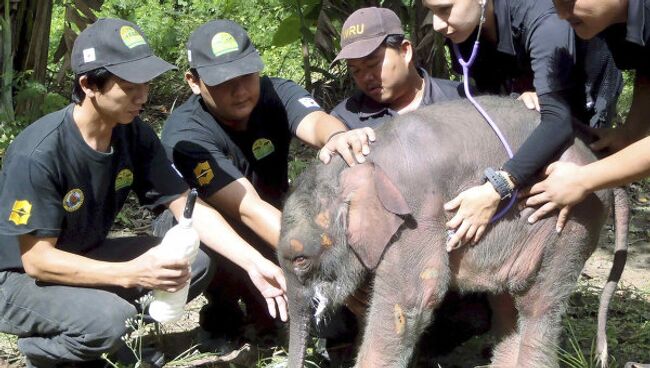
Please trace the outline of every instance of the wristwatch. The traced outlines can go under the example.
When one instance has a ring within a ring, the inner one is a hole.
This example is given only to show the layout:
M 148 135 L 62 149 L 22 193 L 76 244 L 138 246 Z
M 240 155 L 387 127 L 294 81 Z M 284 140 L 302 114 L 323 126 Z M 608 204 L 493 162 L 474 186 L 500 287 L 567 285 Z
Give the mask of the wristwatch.
M 495 190 L 499 195 L 501 200 L 508 198 L 511 196 L 514 190 L 514 181 L 509 178 L 506 178 L 507 173 L 504 171 L 495 171 L 493 168 L 487 167 L 484 172 L 484 179 L 489 182 L 493 186 Z

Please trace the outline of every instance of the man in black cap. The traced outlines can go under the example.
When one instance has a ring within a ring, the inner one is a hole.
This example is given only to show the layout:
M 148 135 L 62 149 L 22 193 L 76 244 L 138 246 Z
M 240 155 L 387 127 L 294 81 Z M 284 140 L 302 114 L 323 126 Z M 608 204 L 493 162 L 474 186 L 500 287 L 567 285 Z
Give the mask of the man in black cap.
M 141 204 L 153 210 L 166 205 L 176 217 L 180 217 L 187 198 L 188 188 L 166 157 L 163 147 L 153 130 L 137 117 L 147 99 L 149 81 L 174 67 L 153 54 L 141 30 L 132 23 L 117 19 L 101 19 L 81 33 L 75 41 L 72 53 L 72 68 L 76 75 L 73 91 L 74 103 L 35 122 L 18 135 L 6 153 L 0 180 L 0 331 L 18 335 L 18 347 L 26 357 L 28 367 L 67 367 L 79 362 L 90 361 L 125 347 L 121 337 L 126 332 L 125 321 L 136 314 L 135 300 L 152 289 L 174 292 L 190 282 L 190 297 L 197 296 L 211 279 L 210 258 L 201 250 L 190 267 L 189 260 L 170 260 L 157 245 L 161 239 L 146 237 L 106 239 L 112 224 L 131 190 L 136 193 Z M 269 262 L 240 239 L 226 234 L 227 223 L 215 210 L 199 201 L 194 210 L 194 226 L 204 244 L 241 265 L 248 265 L 247 270 L 271 305 L 278 305 L 282 318 L 286 319 L 283 275 Z M 151 364 L 162 366 L 161 358 Z
M 202 25 L 191 34 L 187 47 L 190 69 L 184 76 L 194 95 L 171 114 L 162 132 L 162 141 L 170 157 L 189 185 L 198 188 L 200 197 L 227 217 L 235 230 L 257 249 L 275 260 L 274 250 L 279 239 L 281 202 L 288 189 L 288 164 L 289 144 L 293 136 L 315 147 L 323 147 L 318 155 L 326 163 L 334 152 L 338 153 L 351 165 L 364 161 L 364 155 L 369 152 L 368 142 L 375 139 L 371 129 L 348 131 L 342 123 L 324 112 L 306 90 L 289 80 L 259 76 L 264 66 L 260 56 L 243 28 L 234 22 L 226 20 L 215 20 Z M 221 270 L 206 295 L 210 302 L 201 313 L 201 326 L 212 334 L 212 341 L 237 339 L 244 322 L 244 315 L 237 302 L 242 297 L 246 305 L 246 315 L 253 319 L 258 329 L 272 328 L 265 319 L 263 300 L 250 291 L 252 286 L 245 283 L 247 277 L 235 266 L 229 271 Z M 228 262 L 217 262 L 224 267 L 233 266 Z
M 400 19 L 391 9 L 371 7 L 357 10 L 346 19 L 341 32 L 341 50 L 332 64 L 344 59 L 358 89 L 351 97 L 344 100 L 335 107 L 331 114 L 341 120 L 350 128 L 375 127 L 397 115 L 412 111 L 420 107 L 438 102 L 460 98 L 464 95 L 461 84 L 450 80 L 431 78 L 424 69 L 415 66 L 413 44 L 405 38 Z

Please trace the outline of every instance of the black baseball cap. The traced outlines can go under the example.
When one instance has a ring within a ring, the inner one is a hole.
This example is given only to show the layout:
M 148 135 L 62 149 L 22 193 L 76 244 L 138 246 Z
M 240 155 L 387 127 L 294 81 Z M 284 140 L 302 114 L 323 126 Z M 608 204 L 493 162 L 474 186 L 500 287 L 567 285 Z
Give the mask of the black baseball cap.
M 76 74 L 84 73 L 102 67 L 120 78 L 133 83 L 146 83 L 165 72 L 176 68 L 175 66 L 154 55 L 141 29 L 133 23 L 121 19 L 103 18 L 98 20 L 79 34 L 74 43 L 71 59 L 72 70 Z
M 333 64 L 342 59 L 355 59 L 364 57 L 370 54 L 374 51 L 381 45 L 388 35 L 398 34 L 403 36 L 404 33 L 400 19 L 392 10 L 385 8 L 369 7 L 360 9 L 352 13 L 346 20 L 343 25 L 341 33 L 341 50 L 332 63 Z
M 190 68 L 196 69 L 202 81 L 209 86 L 214 86 L 243 75 L 263 71 L 264 64 L 258 52 L 251 42 L 245 30 L 237 23 L 227 20 L 215 20 L 202 25 L 191 34 L 187 45 L 188 59 Z

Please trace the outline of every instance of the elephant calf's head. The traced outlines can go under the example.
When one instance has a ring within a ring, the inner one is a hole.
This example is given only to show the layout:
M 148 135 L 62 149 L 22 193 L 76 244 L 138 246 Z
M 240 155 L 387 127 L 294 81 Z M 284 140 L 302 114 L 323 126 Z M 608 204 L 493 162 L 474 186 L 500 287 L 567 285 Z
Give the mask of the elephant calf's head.
M 281 265 L 287 274 L 290 300 L 292 296 L 292 288 L 301 288 L 303 298 L 314 300 L 317 317 L 323 310 L 341 305 L 365 279 L 368 272 L 377 266 L 386 247 L 403 222 L 402 216 L 410 213 L 409 207 L 398 189 L 379 166 L 369 163 L 348 168 L 344 167 L 332 177 L 332 169 L 319 166 L 322 170 L 312 168 L 301 177 L 284 207 L 281 238 L 278 251 Z

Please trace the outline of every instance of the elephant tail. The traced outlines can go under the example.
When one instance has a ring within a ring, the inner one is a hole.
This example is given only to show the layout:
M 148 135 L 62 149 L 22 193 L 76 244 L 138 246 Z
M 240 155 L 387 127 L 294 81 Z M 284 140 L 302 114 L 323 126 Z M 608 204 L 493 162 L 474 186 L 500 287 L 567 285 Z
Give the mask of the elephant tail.
M 629 214 L 630 213 L 628 196 L 624 188 L 613 188 L 614 200 L 615 240 L 614 261 L 608 279 L 601 294 L 598 315 L 597 342 L 597 353 L 601 368 L 607 367 L 608 359 L 606 328 L 607 315 L 610 302 L 624 269 L 627 257 Z

